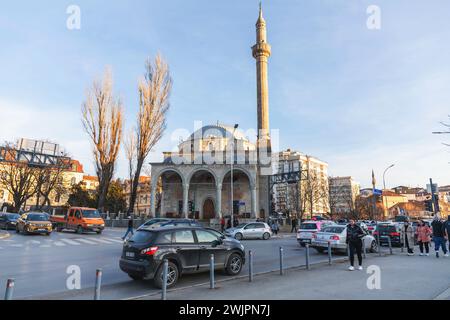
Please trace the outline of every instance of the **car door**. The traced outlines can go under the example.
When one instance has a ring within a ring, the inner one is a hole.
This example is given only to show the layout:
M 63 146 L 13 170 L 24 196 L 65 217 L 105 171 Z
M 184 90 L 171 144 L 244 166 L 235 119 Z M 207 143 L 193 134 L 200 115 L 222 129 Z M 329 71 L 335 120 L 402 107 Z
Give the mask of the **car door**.
M 218 238 L 215 234 L 207 230 L 195 230 L 196 235 L 200 250 L 199 265 L 199 269 L 209 269 L 210 265 L 211 254 L 215 255 L 214 256 L 214 263 L 216 267 L 224 266 L 227 249 L 223 244 L 222 239 Z
M 262 238 L 265 231 L 266 226 L 262 223 L 257 223 L 255 224 L 254 225 L 254 231 L 253 233 L 255 238 Z
M 250 223 L 243 228 L 243 232 L 244 238 L 249 239 L 251 239 L 256 238 L 256 234 L 257 230 L 255 230 L 256 226 L 254 223 Z
M 174 237 L 173 241 L 175 249 L 182 263 L 182 267 L 184 271 L 193 271 L 198 269 L 199 261 L 200 251 L 198 243 L 195 240 L 192 230 L 186 229 L 182 229 L 174 232 Z

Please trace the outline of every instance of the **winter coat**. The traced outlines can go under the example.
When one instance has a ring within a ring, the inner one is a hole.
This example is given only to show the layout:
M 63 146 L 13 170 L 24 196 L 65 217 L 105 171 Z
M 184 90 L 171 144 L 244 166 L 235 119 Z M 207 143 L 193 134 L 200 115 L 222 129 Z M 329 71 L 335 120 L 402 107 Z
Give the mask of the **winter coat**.
M 350 223 L 347 227 L 346 236 L 346 241 L 347 243 L 352 242 L 356 242 L 361 240 L 366 234 L 364 230 L 359 226 L 355 224 L 356 225 L 351 226 Z
M 408 243 L 410 246 L 414 246 L 415 242 L 414 235 L 415 234 L 413 226 L 410 223 L 407 227 L 405 224 L 402 228 L 402 237 L 405 237 L 405 232 L 407 237 Z
M 424 226 L 418 226 L 416 231 L 417 237 L 417 241 L 425 242 L 429 242 L 431 241 L 430 237 L 432 233 L 432 232 L 431 228 L 426 225 L 422 225 Z

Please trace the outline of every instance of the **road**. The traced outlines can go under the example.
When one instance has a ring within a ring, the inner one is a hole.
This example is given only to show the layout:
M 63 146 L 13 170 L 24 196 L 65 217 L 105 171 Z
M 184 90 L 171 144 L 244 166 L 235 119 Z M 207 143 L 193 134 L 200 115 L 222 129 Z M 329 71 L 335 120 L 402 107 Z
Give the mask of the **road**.
M 26 236 L 12 232 L 9 238 L 0 240 L 0 286 L 5 289 L 6 279 L 15 278 L 14 299 L 92 299 L 95 282 L 95 272 L 97 268 L 103 269 L 102 288 L 102 299 L 124 299 L 157 292 L 151 281 L 135 282 L 120 270 L 118 263 L 122 248 L 122 242 L 120 238 L 123 233 L 123 229 L 106 229 L 102 235 L 92 234 L 79 235 L 71 232 L 54 233 L 50 236 Z M 242 241 L 247 250 L 252 250 L 254 254 L 254 272 L 263 272 L 275 270 L 279 267 L 279 246 L 284 247 L 285 263 L 286 268 L 305 264 L 305 249 L 300 247 L 292 235 L 285 238 L 271 239 L 267 241 L 259 240 L 252 240 Z M 68 277 L 67 268 L 74 265 L 81 269 L 81 290 L 68 290 L 66 284 Z M 181 278 L 177 286 L 179 288 L 207 282 L 208 273 L 193 275 L 187 275 Z M 328 256 L 311 251 L 311 262 L 326 261 Z M 217 279 L 227 278 L 225 275 L 218 274 Z

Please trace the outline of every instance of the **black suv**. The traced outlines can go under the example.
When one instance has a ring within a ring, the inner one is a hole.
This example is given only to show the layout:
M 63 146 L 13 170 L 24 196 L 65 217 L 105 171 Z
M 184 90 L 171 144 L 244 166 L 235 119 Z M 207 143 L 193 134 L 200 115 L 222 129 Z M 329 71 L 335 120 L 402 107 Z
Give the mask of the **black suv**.
M 169 262 L 168 269 L 167 287 L 175 286 L 180 274 L 195 273 L 209 270 L 210 256 L 214 253 L 216 270 L 223 270 L 229 275 L 236 275 L 240 273 L 245 262 L 245 251 L 243 245 L 235 239 L 226 237 L 216 230 L 200 227 L 170 226 L 155 228 L 143 228 L 137 231 L 124 245 L 120 265 L 121 270 L 128 274 L 133 280 L 143 280 L 154 279 L 154 283 L 158 288 L 162 287 L 163 260 L 167 258 Z

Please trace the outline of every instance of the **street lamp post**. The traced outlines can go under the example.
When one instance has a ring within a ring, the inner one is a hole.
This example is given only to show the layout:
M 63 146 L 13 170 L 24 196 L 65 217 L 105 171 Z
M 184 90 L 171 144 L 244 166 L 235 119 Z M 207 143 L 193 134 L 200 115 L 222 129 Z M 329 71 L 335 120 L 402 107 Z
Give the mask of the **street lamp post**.
M 384 170 L 383 175 L 383 186 L 384 190 L 386 190 L 386 186 L 385 175 L 387 171 L 391 168 L 395 166 L 395 164 L 393 164 L 389 166 Z M 387 205 L 387 200 L 385 196 L 384 207 L 385 205 L 385 210 L 388 210 Z
M 234 140 L 235 132 L 239 125 L 237 124 L 235 124 L 232 135 L 231 140 L 232 138 L 231 147 L 231 170 L 230 175 L 231 173 L 230 181 L 231 197 L 230 195 L 231 203 L 231 227 L 234 227 L 234 205 L 233 192 L 234 194 L 233 185 L 233 174 L 234 154 Z

